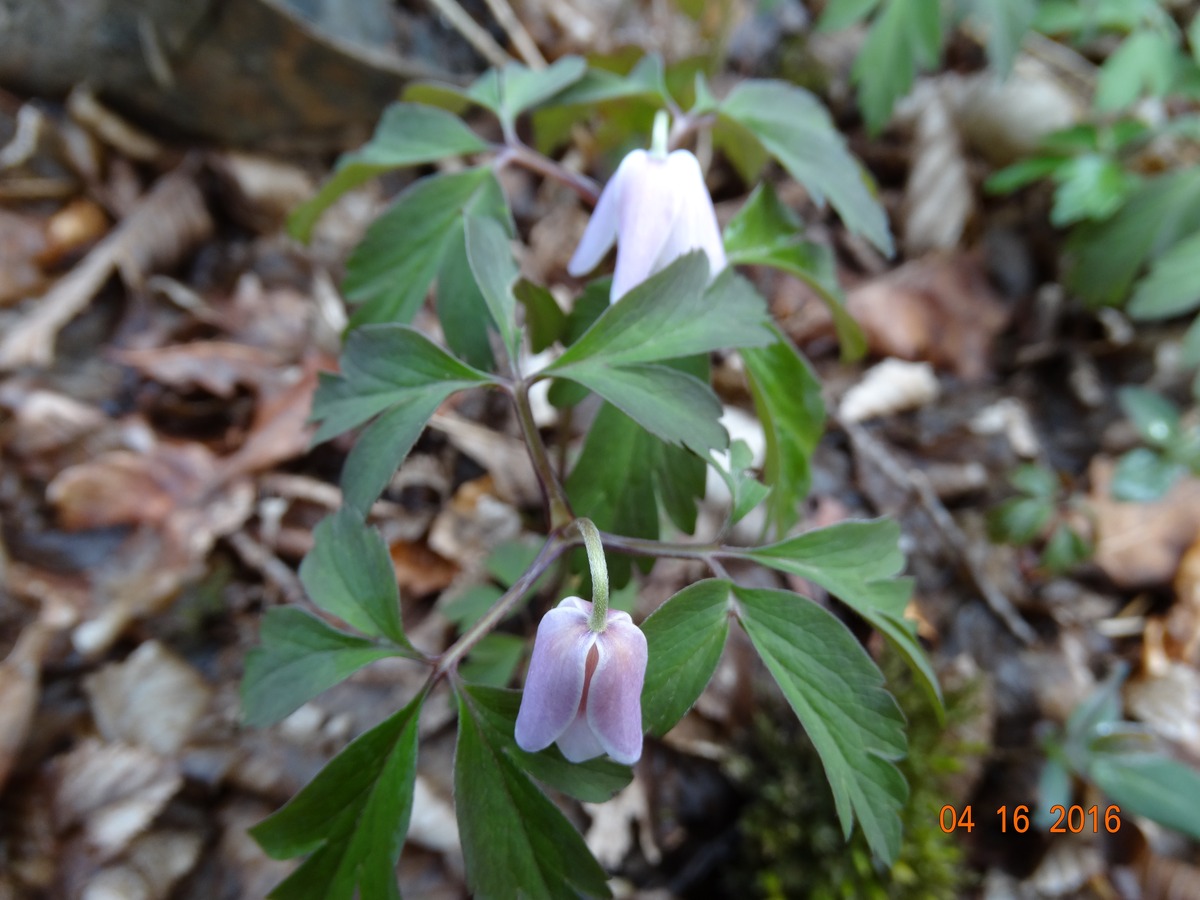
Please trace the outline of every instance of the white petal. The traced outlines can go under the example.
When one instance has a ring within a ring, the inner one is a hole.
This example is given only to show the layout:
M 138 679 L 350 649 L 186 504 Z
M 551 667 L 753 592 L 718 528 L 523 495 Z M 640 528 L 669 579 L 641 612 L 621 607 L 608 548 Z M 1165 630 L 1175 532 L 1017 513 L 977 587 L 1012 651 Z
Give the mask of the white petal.
M 579 709 L 585 686 L 587 656 L 597 636 L 588 629 L 588 614 L 565 601 L 558 607 L 547 612 L 539 625 L 515 727 L 515 736 L 518 746 L 529 752 L 536 752 L 554 743 L 571 724 Z
M 618 217 L 622 187 L 635 163 L 631 166 L 632 154 L 628 154 L 603 190 L 579 244 L 567 267 L 568 273 L 576 278 L 589 272 L 599 264 L 617 239 Z
M 678 150 L 669 155 L 667 162 L 672 174 L 672 180 L 682 199 L 681 209 L 658 267 L 664 268 L 681 255 L 696 249 L 703 250 L 708 258 L 711 278 L 726 267 L 727 261 L 715 212 L 698 160 L 687 150 Z
M 619 208 L 617 260 L 610 297 L 613 302 L 653 274 L 683 205 L 683 201 L 665 160 L 654 158 L 642 151 L 634 151 L 627 160 L 640 153 L 640 162 L 630 170 L 629 178 L 623 183 Z

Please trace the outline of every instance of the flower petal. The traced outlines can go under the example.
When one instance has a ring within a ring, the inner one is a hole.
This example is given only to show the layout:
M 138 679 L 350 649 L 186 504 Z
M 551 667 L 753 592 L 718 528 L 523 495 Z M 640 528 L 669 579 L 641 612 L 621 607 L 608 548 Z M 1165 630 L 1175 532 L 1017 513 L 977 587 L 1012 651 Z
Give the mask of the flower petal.
M 563 734 L 558 737 L 557 744 L 563 755 L 569 762 L 576 763 L 586 761 L 601 755 L 606 751 L 597 738 L 585 715 L 581 712 L 572 722 Z
M 641 150 L 631 152 L 622 165 L 631 164 L 630 172 L 622 187 L 619 210 L 617 259 L 609 301 L 614 302 L 664 265 L 660 263 L 662 253 L 683 207 L 683 199 L 676 187 L 665 160 L 653 158 Z
M 693 250 L 702 249 L 708 258 L 711 277 L 715 277 L 727 264 L 723 243 L 711 198 L 698 161 L 693 154 L 685 150 L 679 150 L 670 154 L 667 161 L 673 183 L 682 200 L 681 211 L 662 254 L 658 269 L 664 268 L 677 258 Z
M 618 227 L 618 214 L 622 193 L 622 185 L 627 181 L 631 168 L 629 164 L 632 154 L 624 159 L 602 192 L 580 242 L 567 266 L 568 273 L 575 277 L 585 275 L 598 265 L 617 239 Z
M 560 606 L 546 613 L 539 625 L 515 727 L 515 736 L 518 746 L 529 752 L 537 752 L 552 744 L 570 726 L 578 711 L 584 690 L 587 655 L 597 638 L 588 628 L 588 616 L 584 611 L 564 601 Z
M 631 765 L 641 757 L 643 739 L 641 707 L 640 701 L 647 663 L 647 644 L 644 634 L 625 613 L 610 612 L 607 629 L 597 638 L 598 662 L 590 682 L 586 707 L 587 718 L 595 737 L 608 755 L 618 762 Z

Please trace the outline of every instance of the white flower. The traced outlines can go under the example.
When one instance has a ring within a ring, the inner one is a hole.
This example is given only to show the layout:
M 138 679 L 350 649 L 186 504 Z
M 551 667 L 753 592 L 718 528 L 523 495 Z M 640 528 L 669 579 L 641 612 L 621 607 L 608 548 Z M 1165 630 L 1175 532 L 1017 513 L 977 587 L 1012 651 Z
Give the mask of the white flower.
M 702 249 L 707 256 L 713 278 L 727 263 L 713 206 L 697 158 L 688 150 L 677 150 L 663 157 L 638 149 L 627 155 L 603 191 L 581 241 L 567 268 L 571 275 L 580 276 L 595 268 L 616 241 L 617 258 L 610 296 L 611 303 L 688 251 Z

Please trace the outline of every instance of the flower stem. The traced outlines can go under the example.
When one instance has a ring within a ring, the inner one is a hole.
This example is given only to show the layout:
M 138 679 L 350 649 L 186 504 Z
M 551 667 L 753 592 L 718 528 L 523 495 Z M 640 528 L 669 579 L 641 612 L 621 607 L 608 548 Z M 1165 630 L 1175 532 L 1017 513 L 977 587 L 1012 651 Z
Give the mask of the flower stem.
M 607 627 L 607 618 L 609 594 L 608 572 L 600 534 L 593 522 L 587 518 L 582 517 L 575 520 L 575 524 L 582 536 L 586 547 L 592 583 L 593 609 L 589 624 L 590 631 L 602 633 Z
M 568 169 L 551 159 L 533 150 L 518 140 L 515 136 L 508 136 L 508 142 L 496 160 L 497 169 L 509 164 L 515 164 L 562 184 L 574 191 L 582 200 L 592 206 L 597 203 L 600 195 L 600 188 L 594 181 L 586 176 Z
M 519 379 L 513 386 L 512 394 L 520 428 L 534 468 L 542 485 L 546 500 L 550 531 L 561 529 L 572 521 L 574 517 L 565 493 L 553 468 L 545 445 L 534 421 L 528 393 L 528 382 Z
M 668 154 L 668 138 L 670 131 L 670 114 L 664 110 L 659 110 L 656 114 L 653 125 L 650 155 L 663 160 Z
M 502 621 L 517 602 L 570 544 L 562 540 L 560 531 L 552 531 L 546 543 L 528 568 L 480 619 L 438 658 L 432 677 L 436 679 L 453 670 L 467 653 Z

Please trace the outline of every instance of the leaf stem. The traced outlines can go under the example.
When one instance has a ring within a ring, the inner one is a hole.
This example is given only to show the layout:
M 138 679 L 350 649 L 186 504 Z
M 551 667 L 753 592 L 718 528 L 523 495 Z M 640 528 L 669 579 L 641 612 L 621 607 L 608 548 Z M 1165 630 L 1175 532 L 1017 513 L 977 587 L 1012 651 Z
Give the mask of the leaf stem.
M 558 530 L 569 524 L 574 518 L 568 499 L 550 461 L 547 449 L 534 420 L 528 392 L 529 383 L 519 379 L 512 387 L 511 391 L 522 436 L 530 454 L 531 461 L 541 483 L 546 501 L 550 531 Z
M 516 603 L 534 584 L 552 563 L 571 545 L 562 539 L 562 530 L 551 531 L 545 544 L 529 567 L 509 588 L 484 615 L 449 648 L 437 660 L 432 677 L 436 679 L 449 672 L 453 671 L 460 661 L 478 642 L 501 622 Z
M 601 633 L 607 628 L 609 589 L 607 566 L 600 534 L 593 522 L 589 518 L 581 517 L 574 522 L 582 536 L 586 548 L 591 576 L 593 599 L 593 609 L 589 622 L 589 627 L 592 632 Z
M 495 165 L 498 170 L 509 164 L 515 164 L 562 184 L 575 192 L 583 201 L 592 206 L 597 203 L 600 195 L 600 187 L 591 179 L 584 175 L 570 170 L 553 160 L 535 151 L 518 140 L 514 135 L 509 135 L 507 142 L 496 159 Z

